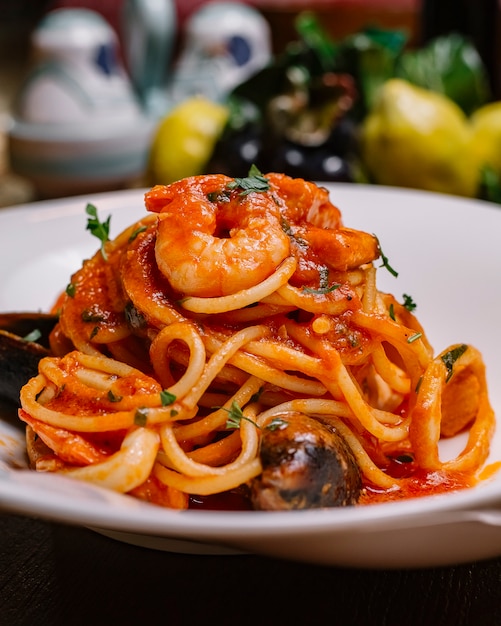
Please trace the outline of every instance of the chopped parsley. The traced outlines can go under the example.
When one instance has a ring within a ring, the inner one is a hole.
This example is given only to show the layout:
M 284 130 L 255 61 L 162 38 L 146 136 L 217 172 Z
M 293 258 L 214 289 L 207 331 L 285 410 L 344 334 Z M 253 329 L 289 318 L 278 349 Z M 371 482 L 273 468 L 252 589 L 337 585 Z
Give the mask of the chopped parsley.
M 376 239 L 379 251 L 381 257 L 382 263 L 380 267 L 385 267 L 394 277 L 398 277 L 398 273 L 390 264 L 387 256 L 384 254 L 380 244 L 379 240 L 375 234 L 374 236 Z
M 103 222 L 98 218 L 97 209 L 93 204 L 88 203 L 86 207 L 86 212 L 89 216 L 87 223 L 86 229 L 90 231 L 92 235 L 98 238 L 101 242 L 101 252 L 104 260 L 107 260 L 107 256 L 105 250 L 105 245 L 109 238 L 110 223 L 111 215 Z
M 147 408 L 141 408 L 136 410 L 134 417 L 134 424 L 135 424 L 142 427 L 146 426 L 147 422 L 147 418 L 148 410 Z
M 101 313 L 91 311 L 93 310 L 88 309 L 84 309 L 82 312 L 81 317 L 82 321 L 86 323 L 94 322 L 100 322 L 104 320 L 105 318 L 103 314 Z
M 403 301 L 403 306 L 410 312 L 414 311 L 416 309 L 417 305 L 413 300 L 412 296 L 409 295 L 404 293 L 403 295 L 404 303 Z
M 411 336 L 407 339 L 407 343 L 412 343 L 422 337 L 422 333 L 420 332 L 418 332 Z
M 465 344 L 463 344 L 449 351 L 442 355 L 441 359 L 445 366 L 447 370 L 447 374 L 445 382 L 449 381 L 453 374 L 453 367 L 456 361 L 464 354 L 468 346 Z
M 129 238 L 129 243 L 135 240 L 138 235 L 143 232 L 147 230 L 147 226 L 145 225 L 143 225 L 139 227 L 132 232 Z
M 111 402 L 116 403 L 114 402 L 119 402 L 122 400 L 123 396 L 117 395 L 111 390 L 109 390 L 107 394 L 108 400 Z
M 70 282 L 67 286 L 65 291 L 68 296 L 72 298 L 75 296 L 76 290 L 76 286 L 72 283 Z
M 235 429 L 240 427 L 241 420 L 244 419 L 254 424 L 257 428 L 261 428 L 258 424 L 244 415 L 242 409 L 234 399 L 229 410 L 227 409 L 229 416 L 226 425 L 226 429 Z M 273 431 L 278 429 L 284 428 L 288 425 L 287 421 L 281 418 L 274 418 L 265 428 Z
M 167 406 L 173 404 L 176 400 L 176 395 L 166 390 L 164 390 L 160 392 L 160 398 L 162 406 Z
M 326 287 L 321 287 L 317 289 L 306 287 L 302 288 L 303 292 L 319 295 L 324 295 L 326 294 L 334 291 L 341 287 L 341 284 L 333 284 L 333 285 Z
M 252 165 L 246 178 L 235 178 L 232 182 L 228 183 L 227 188 L 231 190 L 237 189 L 241 190 L 240 195 L 245 196 L 253 192 L 263 193 L 270 190 L 270 185 L 268 180 L 255 165 Z
M 36 342 L 41 338 L 42 334 L 40 330 L 39 329 L 35 329 L 23 337 L 23 340 L 27 342 Z

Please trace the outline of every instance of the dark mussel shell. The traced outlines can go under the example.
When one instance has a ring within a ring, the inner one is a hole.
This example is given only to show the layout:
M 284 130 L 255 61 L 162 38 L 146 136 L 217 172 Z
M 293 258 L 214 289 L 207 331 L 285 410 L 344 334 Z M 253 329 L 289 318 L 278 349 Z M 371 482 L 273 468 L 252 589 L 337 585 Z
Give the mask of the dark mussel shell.
M 57 320 L 57 316 L 43 313 L 2 313 L 0 317 L 0 397 L 19 405 L 19 393 L 22 386 L 32 377 L 38 373 L 38 364 L 41 358 L 49 355 L 49 335 Z M 38 331 L 40 336 L 34 341 L 29 341 L 29 336 L 34 331 Z
M 250 495 L 253 508 L 261 510 L 293 510 L 345 506 L 355 504 L 359 499 L 362 487 L 361 474 L 353 453 L 339 433 L 326 421 L 308 416 L 302 413 L 292 412 L 283 415 L 283 426 L 275 429 L 264 428 L 262 432 L 260 454 L 263 470 L 250 484 Z

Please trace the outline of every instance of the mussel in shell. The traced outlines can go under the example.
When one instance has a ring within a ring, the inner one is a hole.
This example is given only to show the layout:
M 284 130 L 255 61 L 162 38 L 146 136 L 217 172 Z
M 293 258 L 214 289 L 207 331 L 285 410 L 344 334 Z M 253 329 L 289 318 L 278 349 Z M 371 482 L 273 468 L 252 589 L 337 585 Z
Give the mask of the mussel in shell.
M 262 434 L 260 456 L 263 468 L 262 473 L 253 480 L 250 487 L 250 495 L 253 508 L 259 510 L 292 510 L 343 506 L 355 504 L 359 499 L 362 487 L 361 474 L 353 453 L 345 441 L 332 425 L 325 421 L 297 412 L 293 412 L 282 415 L 283 426 L 274 429 L 264 428 Z

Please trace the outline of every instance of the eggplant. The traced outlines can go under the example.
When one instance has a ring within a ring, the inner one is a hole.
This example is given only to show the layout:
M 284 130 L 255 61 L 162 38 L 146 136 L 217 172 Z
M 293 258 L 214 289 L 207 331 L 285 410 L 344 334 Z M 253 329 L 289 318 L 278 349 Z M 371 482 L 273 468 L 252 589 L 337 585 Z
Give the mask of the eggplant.
M 320 418 L 314 418 L 298 412 L 290 412 L 273 421 L 280 426 L 276 428 L 263 428 L 260 446 L 260 457 L 263 469 L 262 473 L 250 482 L 250 498 L 253 509 L 260 510 L 295 510 L 345 506 L 357 504 L 362 488 L 361 473 L 353 453 L 343 438 L 332 425 Z

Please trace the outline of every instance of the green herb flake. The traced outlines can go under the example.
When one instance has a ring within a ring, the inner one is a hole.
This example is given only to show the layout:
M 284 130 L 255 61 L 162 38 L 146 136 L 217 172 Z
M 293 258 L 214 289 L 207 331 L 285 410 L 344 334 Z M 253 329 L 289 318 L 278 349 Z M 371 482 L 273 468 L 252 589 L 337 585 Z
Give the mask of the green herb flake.
M 143 225 L 139 227 L 132 232 L 129 238 L 129 243 L 133 242 L 137 237 L 138 235 L 147 230 L 147 226 L 145 225 Z
M 142 409 L 137 409 L 134 416 L 134 424 L 138 426 L 142 427 L 146 426 L 147 422 L 147 418 L 148 410 L 147 408 L 140 408 Z
M 253 192 L 262 193 L 266 192 L 270 190 L 270 185 L 268 180 L 255 165 L 252 165 L 246 178 L 235 178 L 232 182 L 228 183 L 227 188 L 231 190 L 240 189 L 241 191 L 240 195 L 245 196 Z
M 87 221 L 86 229 L 90 231 L 92 235 L 98 238 L 101 242 L 101 252 L 104 260 L 107 260 L 107 256 L 105 250 L 105 245 L 109 238 L 110 223 L 111 215 L 103 222 L 98 218 L 97 209 L 93 204 L 88 203 L 86 207 L 86 212 L 89 217 Z
M 394 277 L 398 277 L 398 273 L 390 264 L 387 256 L 384 254 L 380 244 L 379 240 L 376 235 L 373 236 L 376 238 L 377 244 L 379 251 L 381 257 L 382 263 L 380 267 L 385 267 Z
M 403 295 L 404 303 L 403 301 L 403 306 L 410 312 L 414 311 L 416 309 L 417 305 L 413 300 L 413 298 L 409 295 L 404 293 Z
M 42 333 L 39 329 L 35 329 L 23 337 L 23 341 L 30 342 L 36 342 L 42 337 Z
M 160 392 L 160 398 L 162 406 L 168 406 L 172 404 L 176 401 L 177 398 L 175 394 L 173 394 L 167 390 L 164 390 Z
M 396 321 L 394 309 L 394 306 L 392 302 L 389 307 L 389 314 L 390 318 L 394 321 Z
M 125 305 L 124 310 L 124 315 L 126 320 L 129 327 L 136 330 L 143 328 L 147 325 L 146 319 L 131 302 L 130 302 Z
M 67 286 L 65 291 L 68 296 L 72 298 L 74 298 L 74 297 L 76 293 L 76 286 L 72 283 L 70 282 Z
M 303 287 L 302 290 L 303 292 L 318 295 L 325 295 L 334 291 L 341 287 L 341 284 L 334 284 L 328 287 L 321 287 L 317 289 L 307 287 Z
M 228 190 L 221 191 L 215 191 L 207 193 L 207 199 L 212 203 L 220 203 L 229 202 L 230 198 L 230 194 Z
M 226 428 L 229 429 L 233 428 L 234 429 L 239 428 L 241 420 L 244 419 L 243 412 L 241 408 L 235 400 L 233 400 L 230 409 L 226 409 L 229 415 L 226 424 Z
M 449 381 L 453 374 L 453 367 L 456 361 L 464 354 L 468 346 L 465 344 L 463 344 L 449 351 L 442 355 L 441 359 L 445 366 L 447 370 L 447 374 L 445 382 Z
M 84 309 L 86 310 L 82 311 L 81 318 L 83 322 L 88 323 L 102 322 L 105 319 L 103 314 L 94 312 L 89 309 Z
M 281 430 L 287 427 L 288 426 L 288 422 L 282 418 L 273 418 L 270 423 L 266 425 L 266 429 L 271 430 L 269 431 Z
M 407 343 L 412 343 L 422 337 L 422 333 L 420 332 L 418 332 L 411 336 L 407 339 Z
M 107 394 L 107 397 L 110 402 L 114 403 L 119 402 L 122 400 L 123 396 L 117 395 L 111 390 L 109 390 Z

